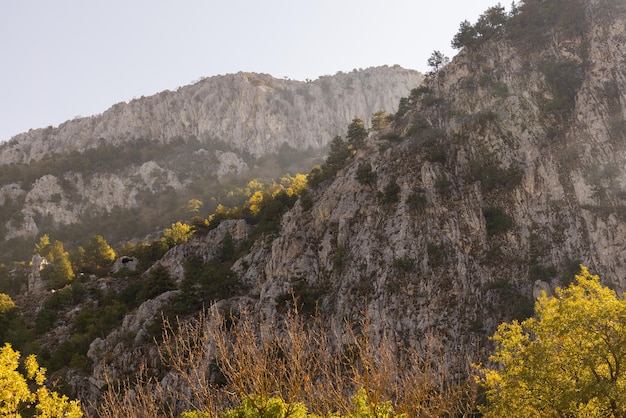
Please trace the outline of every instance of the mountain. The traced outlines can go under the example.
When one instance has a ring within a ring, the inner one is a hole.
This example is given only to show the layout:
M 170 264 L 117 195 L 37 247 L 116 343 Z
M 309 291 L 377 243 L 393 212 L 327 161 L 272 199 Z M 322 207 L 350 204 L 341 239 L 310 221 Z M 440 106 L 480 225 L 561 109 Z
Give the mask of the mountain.
M 347 124 L 357 116 L 368 122 L 371 114 L 378 111 L 395 112 L 399 99 L 422 81 L 422 75 L 414 71 L 385 66 L 321 77 L 317 80 L 304 82 L 274 78 L 266 74 L 243 73 L 205 78 L 192 85 L 115 105 L 100 115 L 75 119 L 54 127 L 33 130 L 16 136 L 0 146 L 0 227 L 6 261 L 28 254 L 36 236 L 48 233 L 68 243 L 76 236 L 87 236 L 109 230 L 107 239 L 118 242 L 155 232 L 188 215 L 183 209 L 189 199 L 198 199 L 206 203 L 201 214 L 207 216 L 216 207 L 209 202 L 217 199 L 229 180 L 244 184 L 253 178 L 270 179 L 288 172 L 308 171 L 326 151 L 325 147 L 334 136 L 343 134 Z
M 222 311 L 256 311 L 268 324 L 277 324 L 294 302 L 302 313 L 318 312 L 329 329 L 340 329 L 343 323 L 357 324 L 367 317 L 374 340 L 388 334 L 400 345 L 417 344 L 433 336 L 447 354 L 462 353 L 484 362 L 491 347 L 489 338 L 500 322 L 532 316 L 534 297 L 570 282 L 582 263 L 620 293 L 626 290 L 626 171 L 624 167 L 626 152 L 626 7 L 619 1 L 526 0 L 507 16 L 499 7 L 489 9 L 474 26 L 462 28 L 455 39 L 460 54 L 400 100 L 389 127 L 381 126 L 364 134 L 349 128 L 345 138 L 333 138 L 325 164 L 309 173 L 307 189 L 264 194 L 262 202 L 243 203 L 243 208 L 218 211 L 186 242 L 171 246 L 154 264 L 131 275 L 122 271 L 117 277 L 84 279 L 83 287 L 109 290 L 110 299 L 86 292 L 73 303 L 73 290 L 64 290 L 66 296 L 54 296 L 56 313 L 66 319 L 44 331 L 57 341 L 48 348 L 65 347 L 55 358 L 76 392 L 87 399 L 106 385 L 106 374 L 114 379 L 132 376 L 144 363 L 157 369 L 161 363 L 150 337 L 158 335 L 161 315 L 191 319 L 206 304 L 215 303 Z M 124 316 L 95 338 L 86 332 L 85 317 L 74 334 L 58 332 L 86 305 L 94 313 Z M 178 381 L 174 372 L 159 370 L 166 385 L 175 386 Z M 77 354 L 74 363 L 84 368 L 66 368 L 68 351 Z

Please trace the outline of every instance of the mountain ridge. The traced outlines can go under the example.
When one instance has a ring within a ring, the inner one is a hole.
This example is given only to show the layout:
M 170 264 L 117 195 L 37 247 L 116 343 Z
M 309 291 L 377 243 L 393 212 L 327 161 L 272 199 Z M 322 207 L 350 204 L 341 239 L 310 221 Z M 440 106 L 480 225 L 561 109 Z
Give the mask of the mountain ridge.
M 67 121 L 58 126 L 32 130 L 15 136 L 0 146 L 0 164 L 36 161 L 52 153 L 66 153 L 95 147 L 100 139 L 114 146 L 133 139 L 150 139 L 160 142 L 167 142 L 174 138 L 195 137 L 202 142 L 220 138 L 240 150 L 245 150 L 258 157 L 277 150 L 284 141 L 298 149 L 321 148 L 354 117 L 369 118 L 372 113 L 381 110 L 392 111 L 400 97 L 406 94 L 406 85 L 418 85 L 422 76 L 416 71 L 404 69 L 398 66 L 384 66 L 321 77 L 313 81 L 297 81 L 275 78 L 269 75 L 246 72 L 204 78 L 194 84 L 116 104 L 101 114 Z M 327 105 L 337 112 L 337 117 L 324 117 L 313 123 L 307 121 L 305 115 L 313 113 L 322 116 Z M 267 104 L 271 105 L 267 115 L 262 107 Z M 383 78 L 389 81 L 384 85 L 385 93 L 381 91 Z M 295 126 L 291 129 L 285 118 L 289 118 Z

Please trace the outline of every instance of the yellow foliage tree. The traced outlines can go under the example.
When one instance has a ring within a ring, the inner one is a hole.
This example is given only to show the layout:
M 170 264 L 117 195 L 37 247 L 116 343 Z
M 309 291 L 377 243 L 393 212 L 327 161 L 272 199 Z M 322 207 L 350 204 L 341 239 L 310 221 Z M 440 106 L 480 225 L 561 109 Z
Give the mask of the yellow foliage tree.
M 171 223 L 171 227 L 165 230 L 163 235 L 163 239 L 169 247 L 170 246 L 181 244 L 187 242 L 189 238 L 193 235 L 194 231 L 192 230 L 191 225 L 185 224 L 181 222 L 177 222 L 172 224 Z
M 492 339 L 497 343 L 495 354 L 489 358 L 494 366 L 482 368 L 479 380 L 486 387 L 488 405 L 481 409 L 485 417 L 626 417 L 626 377 L 625 373 L 626 349 L 626 301 L 612 290 L 601 285 L 598 276 L 591 275 L 585 267 L 581 266 L 581 273 L 575 277 L 575 282 L 565 289 L 557 288 L 553 298 L 543 294 L 536 303 L 536 316 L 520 323 L 516 321 L 501 324 Z
M 115 252 L 101 235 L 93 235 L 91 238 L 87 246 L 84 250 L 84 262 L 83 267 L 87 273 L 103 274 L 107 272 L 109 267 L 111 266 L 115 259 Z
M 78 401 L 71 401 L 65 396 L 49 390 L 44 386 L 46 369 L 39 367 L 34 355 L 28 356 L 24 362 L 26 377 L 18 371 L 20 353 L 12 349 L 11 345 L 7 343 L 0 350 L 0 416 L 20 418 L 23 412 L 29 416 L 52 418 L 77 418 L 83 415 Z M 36 391 L 31 391 L 29 381 L 36 386 Z
M 246 204 L 246 205 L 250 210 L 252 214 L 257 215 L 259 212 L 264 199 L 264 193 L 260 191 L 256 191 L 248 200 Z

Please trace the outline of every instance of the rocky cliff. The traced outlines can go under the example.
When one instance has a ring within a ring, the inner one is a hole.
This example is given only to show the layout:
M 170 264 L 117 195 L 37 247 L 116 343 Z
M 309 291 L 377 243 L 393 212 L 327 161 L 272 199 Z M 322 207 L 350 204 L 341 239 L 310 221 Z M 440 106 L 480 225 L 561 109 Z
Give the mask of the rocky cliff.
M 622 58 L 626 55 L 626 16 L 622 7 L 599 1 L 588 4 L 577 3 L 567 20 L 518 37 L 519 17 L 513 17 L 489 38 L 462 50 L 458 56 L 405 99 L 392 130 L 372 134 L 334 177 L 311 190 L 314 203 L 298 204 L 282 218 L 280 233 L 270 239 L 257 241 L 250 252 L 235 263 L 233 269 L 268 316 L 276 315 L 284 308 L 285 295 L 293 294 L 320 306 L 332 322 L 358 318 L 363 312 L 406 338 L 417 338 L 427 330 L 438 329 L 450 342 L 470 341 L 490 334 L 501 321 L 532 314 L 533 294 L 569 282 L 581 262 L 618 290 L 626 290 L 624 256 L 626 249 L 626 174 L 624 170 L 626 80 Z M 359 173 L 364 166 L 376 175 L 365 182 Z
M 344 144 L 349 152 L 331 151 L 333 169 L 310 184 L 308 191 L 281 217 L 279 228 L 259 233 L 260 224 L 228 219 L 207 233 L 198 233 L 188 242 L 172 248 L 158 264 L 186 295 L 182 305 L 191 305 L 202 291 L 207 300 L 231 307 L 242 301 L 264 313 L 264 318 L 280 318 L 295 297 L 304 313 L 318 308 L 328 324 L 355 323 L 367 314 L 375 331 L 392 330 L 399 341 L 413 342 L 434 331 L 449 353 L 473 346 L 480 361 L 488 337 L 501 321 L 532 316 L 533 299 L 540 292 L 568 283 L 582 262 L 618 291 L 626 291 L 626 171 L 624 167 L 626 152 L 626 9 L 620 1 L 571 2 L 566 10 L 560 1 L 527 1 L 520 11 L 464 47 L 455 59 L 402 99 L 391 128 L 371 133 L 363 141 Z M 138 359 L 106 357 L 103 353 L 114 347 L 116 353 L 133 352 L 142 341 L 124 341 L 123 335 L 143 333 L 150 315 L 158 315 L 174 292 L 147 302 L 119 329 L 92 344 L 89 355 L 97 383 L 102 384 L 103 363 L 125 373 Z M 190 261 L 215 264 L 196 271 L 197 278 L 183 267 Z M 538 15 L 545 18 L 530 25 L 526 18 Z M 237 250 L 224 257 L 225 243 Z M 148 270 L 140 279 L 147 280 L 152 272 Z
M 0 247 L 22 249 L 7 254 L 19 259 L 38 234 L 68 235 L 61 230 L 71 225 L 97 225 L 100 230 L 113 232 L 106 238 L 117 242 L 154 232 L 185 216 L 180 209 L 192 198 L 208 202 L 217 200 L 223 179 L 245 183 L 253 178 L 279 176 L 288 171 L 309 171 L 315 159 L 324 155 L 326 145 L 334 136 L 343 134 L 348 123 L 357 116 L 368 121 L 372 113 L 382 110 L 395 112 L 399 99 L 420 83 L 423 77 L 415 71 L 386 66 L 322 77 L 314 81 L 303 82 L 274 78 L 265 74 L 244 73 L 206 78 L 192 85 L 115 105 L 103 114 L 69 121 L 55 128 L 36 129 L 17 136 L 0 146 L 0 229 L 3 238 Z M 72 235 L 88 235 L 101 232 L 89 228 Z M 205 217 L 215 206 L 205 205 Z M 118 222 L 124 220 L 127 226 L 121 228 Z
M 426 329 L 437 329 L 455 343 L 492 332 L 500 321 L 532 314 L 533 289 L 546 289 L 568 283 L 580 262 L 588 266 L 618 291 L 626 291 L 626 234 L 625 120 L 626 116 L 626 15 L 607 2 L 597 1 L 587 4 L 578 3 L 577 27 L 545 27 L 543 36 L 532 41 L 543 46 L 531 45 L 529 39 L 515 35 L 519 17 L 514 17 L 490 38 L 464 50 L 411 95 L 407 113 L 398 117 L 393 134 L 372 135 L 350 163 L 331 181 L 314 190 L 314 204 L 308 209 L 299 204 L 283 218 L 281 233 L 271 243 L 259 245 L 235 266 L 244 281 L 252 283 L 260 304 L 267 313 L 276 312 L 281 295 L 289 291 L 316 293 L 324 312 L 337 321 L 357 317 L 361 311 L 407 338 L 418 338 Z M 359 167 L 372 167 L 376 181 L 361 181 Z
M 58 126 L 32 130 L 14 137 L 0 148 L 0 164 L 36 161 L 54 154 L 65 154 L 97 147 L 103 143 L 117 145 L 136 139 L 146 139 L 163 143 L 179 138 L 195 137 L 202 142 L 220 139 L 240 151 L 246 151 L 257 157 L 277 151 L 284 142 L 297 149 L 321 148 L 336 135 L 341 134 L 350 120 L 355 117 L 367 119 L 378 110 L 395 111 L 399 99 L 420 82 L 422 77 L 419 73 L 395 66 L 372 68 L 327 76 L 305 82 L 275 78 L 267 74 L 246 73 L 209 77 L 191 85 L 122 103 L 118 103 L 100 115 L 74 119 Z

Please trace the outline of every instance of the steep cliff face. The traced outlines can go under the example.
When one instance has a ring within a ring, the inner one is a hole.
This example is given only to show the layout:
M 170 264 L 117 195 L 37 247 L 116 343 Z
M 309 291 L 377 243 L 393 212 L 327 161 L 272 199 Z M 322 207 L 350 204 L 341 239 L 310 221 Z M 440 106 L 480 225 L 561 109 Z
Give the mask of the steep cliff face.
M 266 74 L 244 73 L 206 78 L 192 85 L 115 105 L 101 115 L 76 119 L 62 124 L 56 128 L 37 129 L 16 136 L 0 147 L 0 164 L 37 161 L 52 154 L 64 154 L 96 147 L 103 140 L 108 144 L 118 145 L 134 139 L 148 139 L 160 142 L 168 142 L 175 138 L 195 137 L 202 142 L 219 139 L 242 151 L 247 151 L 257 157 L 277 151 L 284 142 L 297 149 L 321 148 L 334 136 L 342 133 L 349 121 L 356 116 L 366 119 L 374 112 L 381 110 L 395 111 L 399 98 L 421 82 L 422 76 L 416 72 L 395 66 L 373 68 L 321 77 L 317 80 L 304 82 L 273 78 Z
M 255 291 L 261 307 L 270 315 L 280 310 L 284 295 L 292 292 L 304 298 L 314 297 L 332 321 L 355 318 L 364 312 L 408 338 L 434 328 L 458 343 L 492 332 L 500 321 L 531 314 L 533 292 L 569 282 L 581 262 L 602 276 L 607 284 L 625 291 L 626 213 L 625 131 L 626 75 L 623 58 L 626 54 L 626 19 L 623 10 L 608 12 L 606 3 L 600 1 L 585 5 L 584 17 L 576 31 L 566 33 L 551 29 L 544 47 L 538 48 L 501 32 L 497 38 L 465 50 L 410 97 L 413 109 L 397 120 L 395 136 L 388 133 L 370 137 L 351 162 L 330 182 L 314 191 L 314 204 L 306 210 L 299 204 L 283 218 L 281 234 L 268 244 L 260 244 L 234 267 Z M 358 168 L 369 165 L 378 176 L 375 182 L 358 181 Z

